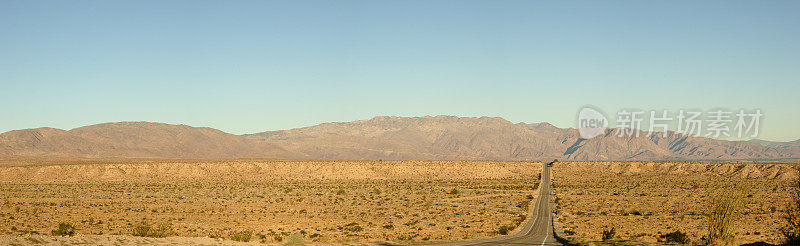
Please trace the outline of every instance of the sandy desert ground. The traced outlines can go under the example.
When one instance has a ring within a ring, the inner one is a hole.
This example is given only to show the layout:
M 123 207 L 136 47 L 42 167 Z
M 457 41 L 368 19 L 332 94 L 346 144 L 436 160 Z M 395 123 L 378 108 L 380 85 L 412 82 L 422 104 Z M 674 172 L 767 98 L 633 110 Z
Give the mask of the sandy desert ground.
M 213 244 L 250 234 L 251 242 L 283 243 L 300 238 L 305 242 L 332 243 L 405 242 L 446 241 L 497 236 L 501 228 L 518 224 L 527 212 L 527 205 L 534 197 L 541 165 L 529 162 L 429 161 L 206 160 L 0 160 L 0 235 L 0 242 L 11 243 L 55 242 L 86 243 L 171 243 L 175 242 Z M 195 238 L 188 240 L 153 239 L 132 237 L 133 229 L 144 224 L 154 228 L 165 224 L 171 236 Z M 76 233 L 87 236 L 60 239 L 48 236 L 61 223 L 69 223 L 76 228 Z
M 565 162 L 554 165 L 553 172 L 557 216 L 564 226 L 564 235 L 576 241 L 601 241 L 602 230 L 616 228 L 616 240 L 639 242 L 655 242 L 666 240 L 660 236 L 679 230 L 696 242 L 707 233 L 706 224 L 712 198 L 720 195 L 741 192 L 744 207 L 734 229 L 736 243 L 766 242 L 776 244 L 783 242 L 778 229 L 781 225 L 783 212 L 790 198 L 787 186 L 798 174 L 791 164 L 693 163 L 603 162 Z

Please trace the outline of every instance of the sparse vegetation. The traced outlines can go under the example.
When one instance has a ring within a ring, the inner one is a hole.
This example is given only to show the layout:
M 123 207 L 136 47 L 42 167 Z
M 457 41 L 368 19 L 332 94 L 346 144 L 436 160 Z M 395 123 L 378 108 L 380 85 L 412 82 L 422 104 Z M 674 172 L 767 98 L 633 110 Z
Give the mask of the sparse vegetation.
M 149 237 L 162 238 L 173 235 L 173 229 L 170 223 L 161 223 L 157 225 L 153 225 L 146 221 L 142 221 L 133 226 L 132 231 L 132 235 L 134 236 Z
M 460 193 L 458 189 L 454 188 L 447 193 L 453 195 L 458 195 Z
M 602 234 L 602 240 L 604 241 L 608 241 L 614 238 L 616 231 L 615 227 L 613 227 L 609 230 L 603 229 Z
M 668 243 L 689 244 L 691 241 L 687 235 L 687 234 L 680 231 L 681 230 L 677 230 L 675 231 L 670 233 L 664 234 L 659 236 L 660 240 L 658 240 L 664 242 Z
M 711 206 L 712 210 L 709 215 L 708 228 L 708 236 L 707 240 L 710 245 L 726 245 L 733 241 L 734 237 L 733 232 L 734 224 L 738 216 L 742 201 L 740 197 L 734 193 L 730 193 L 713 198 Z
M 497 233 L 501 235 L 506 235 L 510 232 L 514 230 L 515 226 L 507 225 L 503 226 L 502 226 L 498 229 Z
M 341 230 L 349 232 L 358 232 L 363 231 L 363 227 L 359 226 L 358 223 L 354 222 L 353 222 L 340 227 Z
M 56 229 L 52 230 L 52 235 L 57 236 L 73 236 L 75 233 L 75 227 L 69 223 L 67 223 L 61 222 L 63 223 L 59 223 L 58 227 Z
M 785 243 L 779 230 L 785 222 L 780 213 L 786 211 L 785 204 L 790 202 L 789 184 L 799 173 L 787 164 L 731 163 L 629 162 L 576 162 L 568 161 L 553 167 L 554 189 L 558 202 L 554 206 L 559 220 L 565 229 L 574 232 L 574 235 L 564 235 L 577 240 L 602 241 L 602 231 L 614 226 L 617 240 L 627 240 L 647 244 L 666 241 L 662 236 L 678 231 L 685 233 L 691 244 L 708 244 L 709 226 L 713 197 L 719 194 L 731 194 L 736 190 L 741 201 L 737 221 L 731 230 L 735 237 L 731 243 L 736 245 L 757 242 L 776 244 Z
M 234 241 L 245 242 L 249 242 L 251 239 L 253 232 L 252 230 L 244 230 L 240 231 L 233 231 L 229 234 L 229 238 Z
M 244 240 L 241 230 L 251 231 L 250 242 L 286 244 L 294 231 L 304 236 L 306 242 L 339 243 L 386 240 L 395 240 L 401 236 L 413 242 L 458 240 L 496 236 L 499 225 L 513 225 L 520 215 L 528 212 L 518 207 L 538 181 L 533 178 L 539 171 L 526 162 L 465 162 L 387 161 L 383 162 L 355 161 L 342 166 L 341 161 L 304 161 L 240 160 L 202 161 L 182 160 L 188 165 L 174 164 L 175 160 L 151 161 L 140 163 L 115 163 L 100 173 L 115 173 L 117 167 L 138 174 L 109 177 L 97 176 L 82 176 L 90 170 L 102 169 L 107 166 L 99 162 L 88 165 L 73 163 L 67 167 L 51 164 L 47 167 L 61 174 L 56 181 L 50 176 L 38 176 L 34 179 L 0 179 L 0 200 L 15 201 L 14 206 L 0 206 L 0 213 L 14 218 L 14 223 L 0 223 L 0 229 L 9 232 L 12 225 L 17 228 L 16 234 L 53 230 L 52 225 L 37 225 L 38 221 L 76 221 L 82 234 L 135 235 L 141 237 L 159 237 L 168 236 Z M 238 170 L 250 170 L 254 167 L 264 170 L 283 170 L 279 175 L 252 174 Z M 149 172 L 154 168 L 160 170 L 178 170 L 187 167 L 193 171 L 166 174 L 171 171 Z M 367 170 L 378 175 L 365 179 L 359 170 Z M 21 166 L 13 170 L 28 168 L 35 173 L 41 166 Z M 333 171 L 308 174 L 308 168 Z M 169 229 L 160 229 L 163 221 L 169 224 Z M 458 190 L 458 195 L 449 194 L 453 189 Z M 69 217 L 64 217 L 64 210 L 70 211 Z M 80 193 L 81 199 L 70 199 Z M 498 172 L 484 172 L 487 168 Z M 311 179 L 307 175 L 319 175 Z M 34 200 L 29 194 L 37 194 Z
M 796 178 L 791 184 L 789 188 L 791 195 L 791 199 L 787 205 L 784 216 L 784 225 L 780 229 L 781 233 L 785 239 L 784 245 L 800 245 L 800 178 Z M 776 212 L 775 206 L 771 207 L 771 211 Z

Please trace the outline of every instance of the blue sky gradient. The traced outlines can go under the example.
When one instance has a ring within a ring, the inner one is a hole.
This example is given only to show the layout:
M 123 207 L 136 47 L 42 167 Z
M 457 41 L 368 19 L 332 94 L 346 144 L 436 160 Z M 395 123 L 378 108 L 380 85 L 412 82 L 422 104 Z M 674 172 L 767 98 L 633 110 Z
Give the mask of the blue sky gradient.
M 761 139 L 784 141 L 800 138 L 800 14 L 800 1 L 332 1 L 5 1 L 0 3 L 0 131 L 47 126 L 68 129 L 90 124 L 118 121 L 150 121 L 211 127 L 237 134 L 301 127 L 326 122 L 365 119 L 380 115 L 417 116 L 432 115 L 499 116 L 514 122 L 549 122 L 560 127 L 576 127 L 576 114 L 583 105 L 592 105 L 612 114 L 623 108 L 654 109 L 762 109 Z

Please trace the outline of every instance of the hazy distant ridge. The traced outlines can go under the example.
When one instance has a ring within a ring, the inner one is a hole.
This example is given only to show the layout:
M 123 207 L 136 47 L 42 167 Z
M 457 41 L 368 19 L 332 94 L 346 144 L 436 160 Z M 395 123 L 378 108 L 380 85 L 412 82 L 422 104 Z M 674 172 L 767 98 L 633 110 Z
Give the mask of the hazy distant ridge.
M 642 134 L 638 137 L 617 137 L 612 129 L 606 135 L 587 140 L 580 139 L 575 129 L 561 129 L 546 123 L 527 124 L 521 123 L 515 124 L 501 118 L 440 116 L 432 117 L 393 117 L 381 116 L 372 119 L 341 123 L 326 123 L 310 127 L 243 135 L 234 135 L 210 128 L 145 122 L 126 122 L 92 125 L 67 131 L 53 128 L 39 128 L 12 131 L 0 134 L 0 155 L 13 156 L 131 157 L 166 158 L 296 158 L 373 160 L 427 159 L 456 160 L 460 159 L 495 160 L 533 160 L 553 158 L 583 160 L 745 159 L 762 159 L 800 157 L 798 141 L 783 143 L 762 143 L 754 141 L 728 141 L 686 136 L 670 133 L 664 138 L 660 133 L 649 136 Z

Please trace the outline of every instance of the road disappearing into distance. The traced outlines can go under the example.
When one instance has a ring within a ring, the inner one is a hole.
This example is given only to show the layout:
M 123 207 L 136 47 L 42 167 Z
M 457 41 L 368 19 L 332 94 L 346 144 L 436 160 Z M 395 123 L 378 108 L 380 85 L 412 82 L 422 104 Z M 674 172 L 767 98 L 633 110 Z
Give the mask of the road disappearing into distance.
M 439 244 L 433 244 L 439 246 L 473 246 L 506 245 L 510 246 L 519 245 L 535 245 L 539 246 L 548 245 L 563 245 L 554 238 L 553 229 L 551 202 L 552 189 L 551 178 L 551 163 L 543 163 L 543 167 L 539 189 L 539 195 L 535 200 L 535 204 L 530 210 L 529 219 L 521 224 L 522 230 L 517 230 L 516 234 L 508 236 L 481 240 L 452 242 Z

